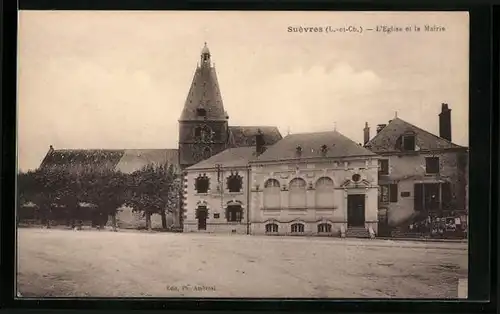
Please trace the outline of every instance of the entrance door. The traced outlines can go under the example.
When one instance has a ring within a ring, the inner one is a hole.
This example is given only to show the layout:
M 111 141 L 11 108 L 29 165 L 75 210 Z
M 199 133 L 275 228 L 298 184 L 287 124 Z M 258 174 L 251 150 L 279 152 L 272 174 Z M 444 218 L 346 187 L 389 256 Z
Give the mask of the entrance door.
M 347 206 L 348 204 L 348 226 L 353 227 L 359 227 L 364 226 L 365 220 L 365 195 L 359 194 L 354 194 L 352 195 L 348 195 Z
M 197 210 L 198 228 L 198 230 L 206 230 L 206 226 L 208 213 L 207 208 L 204 206 L 200 206 Z

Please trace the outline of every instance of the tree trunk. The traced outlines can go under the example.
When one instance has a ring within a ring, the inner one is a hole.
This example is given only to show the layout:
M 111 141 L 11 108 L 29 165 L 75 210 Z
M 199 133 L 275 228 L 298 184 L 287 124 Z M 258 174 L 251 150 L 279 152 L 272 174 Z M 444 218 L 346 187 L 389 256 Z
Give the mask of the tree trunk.
M 116 211 L 112 213 L 111 217 L 112 221 L 112 225 L 113 231 L 115 231 L 116 233 L 117 229 L 116 213 Z
M 167 226 L 166 211 L 164 210 L 161 211 L 162 227 L 163 229 L 167 229 Z
M 148 231 L 151 231 L 152 230 L 151 221 L 151 214 L 150 212 L 146 212 L 146 227 Z
M 49 229 L 51 228 L 50 221 L 52 218 L 52 210 L 50 206 L 49 206 L 47 211 L 46 224 L 46 228 Z

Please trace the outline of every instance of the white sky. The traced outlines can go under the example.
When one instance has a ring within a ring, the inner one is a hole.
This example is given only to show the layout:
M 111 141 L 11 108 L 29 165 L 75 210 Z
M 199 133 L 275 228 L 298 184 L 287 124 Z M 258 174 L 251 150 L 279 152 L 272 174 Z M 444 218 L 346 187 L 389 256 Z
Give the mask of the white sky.
M 230 117 L 230 125 L 276 125 L 285 136 L 289 128 L 292 133 L 333 129 L 335 125 L 340 132 L 358 142 L 362 142 L 364 122 L 370 123 L 372 137 L 378 123 L 387 123 L 397 110 L 399 117 L 438 135 L 438 115 L 443 101 L 452 108 L 453 142 L 468 146 L 468 54 L 469 21 L 467 13 L 451 12 L 432 13 L 416 12 L 396 13 L 330 12 L 200 12 L 22 11 L 19 16 L 18 141 L 20 170 L 37 168 L 51 144 L 56 148 L 177 148 L 178 121 L 204 41 L 208 43 L 217 72 L 225 108 Z M 404 27 L 414 25 L 422 26 L 421 32 L 385 33 L 287 33 L 287 26 L 327 26 L 355 25 L 367 28 L 383 25 Z M 423 32 L 424 24 L 444 26 L 445 32 Z

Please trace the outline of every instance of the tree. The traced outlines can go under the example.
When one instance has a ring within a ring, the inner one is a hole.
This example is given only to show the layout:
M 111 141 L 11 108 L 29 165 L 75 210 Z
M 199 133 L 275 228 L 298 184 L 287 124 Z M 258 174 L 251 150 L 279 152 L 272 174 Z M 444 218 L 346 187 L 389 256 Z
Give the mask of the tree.
M 112 219 L 113 230 L 116 230 L 116 214 L 118 210 L 126 201 L 127 183 L 127 175 L 113 170 L 105 170 L 101 171 L 94 171 L 83 173 L 81 179 L 85 201 L 96 206 L 94 221 L 102 229 L 108 218 L 111 217 Z
M 28 202 L 32 202 L 36 204 L 40 211 L 42 223 L 50 228 L 50 221 L 54 216 L 55 212 L 60 214 L 61 208 L 68 209 L 68 206 L 76 206 L 80 197 L 80 191 L 78 177 L 76 174 L 63 169 L 52 168 L 54 169 L 40 169 L 18 174 L 18 200 L 20 205 Z
M 131 174 L 129 182 L 130 192 L 127 197 L 126 205 L 131 207 L 135 211 L 143 212 L 146 219 L 146 229 L 152 230 L 151 221 L 151 215 L 156 213 L 162 215 L 162 227 L 166 228 L 166 221 L 165 210 L 171 211 L 175 208 L 177 199 L 175 195 L 178 187 L 178 176 L 173 165 L 164 164 L 159 166 L 152 165 L 148 165 L 141 169 Z

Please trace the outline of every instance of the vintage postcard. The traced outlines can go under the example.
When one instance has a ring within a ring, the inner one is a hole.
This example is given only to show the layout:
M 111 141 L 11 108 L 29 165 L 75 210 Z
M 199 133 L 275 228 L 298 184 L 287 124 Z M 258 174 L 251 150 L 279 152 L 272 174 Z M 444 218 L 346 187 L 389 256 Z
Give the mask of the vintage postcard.
M 188 297 L 205 298 L 466 298 L 468 274 L 468 201 L 469 17 L 467 12 L 400 12 L 72 11 L 21 11 L 19 15 L 18 62 L 17 288 L 19 297 Z

